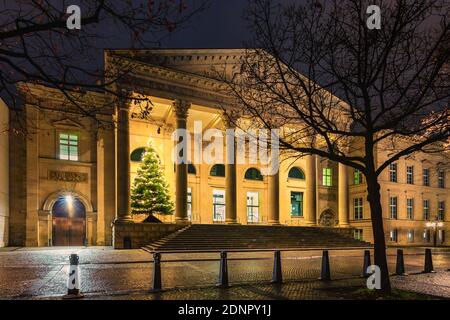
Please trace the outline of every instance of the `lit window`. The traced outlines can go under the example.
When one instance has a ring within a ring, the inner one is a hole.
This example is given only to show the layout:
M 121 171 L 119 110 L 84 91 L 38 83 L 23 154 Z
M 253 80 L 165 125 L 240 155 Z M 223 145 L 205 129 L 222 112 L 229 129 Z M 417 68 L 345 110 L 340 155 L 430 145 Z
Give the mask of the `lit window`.
M 438 204 L 438 220 L 444 220 L 445 216 L 445 202 L 443 201 L 439 201 Z
M 192 221 L 192 190 L 189 186 L 187 189 L 187 212 L 188 220 L 191 221 Z
M 213 190 L 213 221 L 216 222 L 224 222 L 225 220 L 225 190 Z
M 410 243 L 414 242 L 414 230 L 408 230 L 407 233 L 407 241 Z
M 443 170 L 439 170 L 441 171 L 438 171 L 438 187 L 440 188 L 444 188 L 445 186 L 445 172 Z
M 430 169 L 426 168 L 424 169 L 423 170 L 423 185 L 426 186 L 430 186 L 429 170 Z
M 397 182 L 397 164 L 395 163 L 391 163 L 389 166 L 389 173 L 390 181 L 393 182 Z
M 398 240 L 398 233 L 397 229 L 394 229 L 390 230 L 390 241 L 393 242 L 397 242 Z
M 414 167 L 412 166 L 407 166 L 406 179 L 407 177 L 407 184 L 414 184 Z
M 397 219 L 397 197 L 390 197 L 390 218 L 393 219 Z
M 326 168 L 323 168 L 323 186 L 328 186 L 328 187 L 332 185 L 332 169 L 328 167 L 324 167 Z
M 363 240 L 363 229 L 355 229 L 354 232 L 354 239 L 359 240 Z
M 299 217 L 303 216 L 303 193 L 301 192 L 291 192 L 291 216 L 295 216 Z
M 355 169 L 354 172 L 354 184 L 357 185 L 362 183 L 363 181 L 363 176 L 361 171 L 357 169 Z
M 414 199 L 412 198 L 408 198 L 407 201 L 407 219 L 408 219 L 412 220 L 414 217 Z
M 363 219 L 363 198 L 354 198 L 354 218 L 355 220 L 359 220 Z
M 429 220 L 429 200 L 423 200 L 423 219 L 425 220 Z
M 59 135 L 59 159 L 64 160 L 78 161 L 79 156 L 78 155 L 78 135 L 75 134 L 61 133 Z
M 259 222 L 259 196 L 258 192 L 247 192 L 247 219 L 248 223 L 255 223 Z

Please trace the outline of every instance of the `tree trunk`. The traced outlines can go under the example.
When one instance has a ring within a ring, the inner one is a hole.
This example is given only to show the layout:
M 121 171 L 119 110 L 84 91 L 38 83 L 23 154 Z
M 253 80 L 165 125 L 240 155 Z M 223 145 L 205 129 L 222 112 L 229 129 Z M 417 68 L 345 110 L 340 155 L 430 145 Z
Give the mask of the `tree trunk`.
M 383 221 L 381 201 L 380 188 L 375 172 L 372 171 L 367 174 L 367 186 L 368 194 L 367 199 L 369 203 L 371 212 L 372 227 L 374 240 L 374 258 L 375 264 L 380 268 L 381 274 L 381 291 L 387 294 L 391 292 L 391 288 L 388 269 L 386 253 L 385 235 L 383 225 Z

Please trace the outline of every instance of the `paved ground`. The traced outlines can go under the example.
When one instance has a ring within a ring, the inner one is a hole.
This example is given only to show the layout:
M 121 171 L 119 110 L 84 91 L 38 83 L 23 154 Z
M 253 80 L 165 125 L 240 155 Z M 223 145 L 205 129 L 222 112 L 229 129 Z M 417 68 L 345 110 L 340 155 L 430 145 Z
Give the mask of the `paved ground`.
M 321 251 L 291 252 L 283 252 L 282 257 L 283 278 L 288 283 L 280 287 L 268 284 L 272 273 L 272 253 L 229 253 L 229 278 L 233 288 L 225 290 L 214 289 L 218 276 L 218 254 L 165 254 L 162 258 L 162 280 L 164 288 L 170 289 L 159 295 L 145 294 L 151 286 L 152 256 L 143 250 L 114 250 L 108 247 L 92 247 L 88 248 L 8 248 L 0 250 L 0 299 L 29 299 L 55 297 L 65 294 L 68 269 L 68 258 L 71 253 L 80 254 L 81 291 L 91 298 L 145 299 L 339 299 L 339 292 L 329 288 L 347 286 L 363 286 L 365 281 L 359 278 L 362 269 L 363 250 L 330 251 L 331 274 L 333 279 L 340 280 L 326 284 L 316 281 L 320 274 Z M 419 274 L 423 267 L 423 249 L 405 249 L 405 258 L 406 268 L 410 276 L 393 278 L 393 284 L 399 288 L 450 298 L 450 272 L 444 271 L 450 268 L 450 250 L 436 250 L 433 255 L 436 274 Z M 388 257 L 390 270 L 395 268 L 395 250 L 390 248 Z

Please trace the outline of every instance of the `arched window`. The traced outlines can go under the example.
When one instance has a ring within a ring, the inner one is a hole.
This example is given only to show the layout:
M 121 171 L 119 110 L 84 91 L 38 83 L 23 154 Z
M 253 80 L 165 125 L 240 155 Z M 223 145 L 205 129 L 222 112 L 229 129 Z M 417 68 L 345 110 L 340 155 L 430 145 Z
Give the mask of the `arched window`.
M 211 168 L 210 173 L 211 176 L 221 177 L 225 177 L 225 165 L 221 164 L 216 164 Z
M 250 180 L 255 180 L 262 181 L 263 179 L 263 177 L 261 173 L 258 169 L 254 168 L 249 168 L 245 173 L 245 179 Z
M 191 174 L 196 175 L 196 169 L 194 165 L 192 164 L 188 164 L 188 169 L 187 167 L 188 174 Z
M 132 152 L 130 156 L 130 160 L 136 162 L 141 162 L 146 151 L 146 149 L 145 147 L 141 147 L 139 148 L 138 148 L 133 151 Z
M 299 168 L 298 167 L 294 167 L 290 169 L 288 175 L 289 178 L 298 179 L 305 179 L 305 175 L 303 171 Z
M 144 154 L 146 153 L 147 149 L 146 147 L 141 147 L 137 148 L 131 152 L 130 159 L 133 162 L 142 162 Z M 159 164 L 161 164 L 161 160 L 158 154 L 155 152 L 156 155 L 158 159 Z

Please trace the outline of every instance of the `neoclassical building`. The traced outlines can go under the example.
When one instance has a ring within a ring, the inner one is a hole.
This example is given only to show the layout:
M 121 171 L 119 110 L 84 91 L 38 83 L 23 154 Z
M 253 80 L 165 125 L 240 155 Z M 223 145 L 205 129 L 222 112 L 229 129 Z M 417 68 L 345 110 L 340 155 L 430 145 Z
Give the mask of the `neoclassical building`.
M 369 205 L 366 200 L 366 184 L 361 174 L 353 169 L 316 156 L 306 155 L 298 159 L 282 161 L 278 173 L 264 176 L 258 164 L 192 163 L 174 164 L 172 154 L 175 142 L 172 136 L 175 129 L 186 129 L 193 133 L 196 123 L 201 123 L 203 132 L 211 128 L 223 132 L 231 126 L 223 119 L 221 107 L 229 101 L 221 92 L 221 84 L 207 76 L 213 66 L 220 64 L 231 70 L 238 67 L 239 56 L 244 52 L 238 49 L 166 49 L 162 50 L 105 50 L 105 68 L 113 68 L 118 64 L 129 64 L 132 70 L 115 89 L 124 90 L 138 97 L 147 97 L 152 103 L 151 119 L 141 119 L 136 116 L 143 107 L 140 103 L 132 103 L 128 100 L 118 100 L 109 106 L 110 97 L 105 93 L 91 92 L 80 94 L 80 103 L 88 107 L 105 106 L 96 111 L 96 119 L 81 116 L 73 107 L 61 108 L 68 104 L 60 91 L 40 85 L 25 83 L 20 86 L 25 102 L 23 113 L 29 137 L 11 136 L 9 158 L 9 246 L 118 245 L 125 229 L 132 230 L 137 237 L 144 237 L 146 232 L 164 234 L 175 230 L 185 223 L 203 223 L 274 224 L 339 228 L 354 228 L 355 237 L 372 242 Z M 384 222 L 388 244 L 415 245 L 432 244 L 434 231 L 426 223 L 438 217 L 443 223 L 437 232 L 439 245 L 449 245 L 450 240 L 444 236 L 450 229 L 450 215 L 447 208 L 450 202 L 448 164 L 438 155 L 414 155 L 400 160 L 383 173 L 381 179 Z M 143 217 L 130 215 L 130 187 L 144 152 L 149 143 L 156 149 L 176 207 L 175 215 L 159 217 L 170 229 L 142 229 L 138 223 Z M 386 149 L 376 150 L 379 161 L 387 156 Z M 201 143 L 205 148 L 212 142 L 206 140 Z

